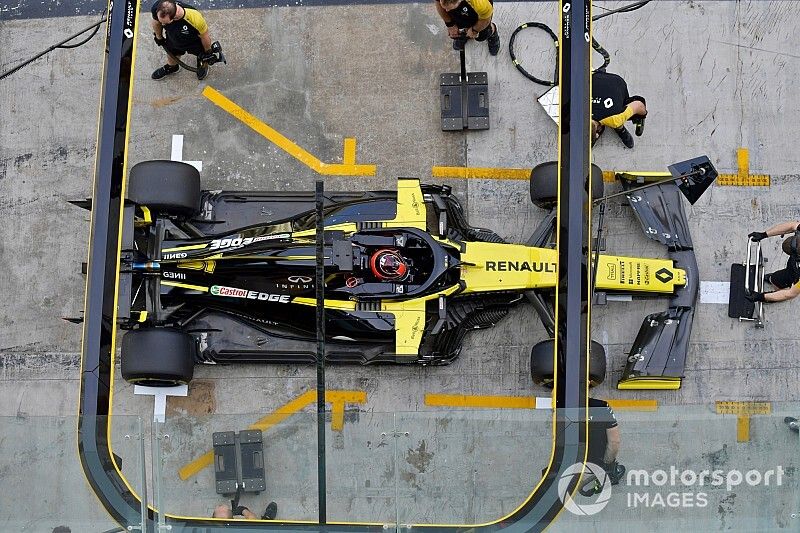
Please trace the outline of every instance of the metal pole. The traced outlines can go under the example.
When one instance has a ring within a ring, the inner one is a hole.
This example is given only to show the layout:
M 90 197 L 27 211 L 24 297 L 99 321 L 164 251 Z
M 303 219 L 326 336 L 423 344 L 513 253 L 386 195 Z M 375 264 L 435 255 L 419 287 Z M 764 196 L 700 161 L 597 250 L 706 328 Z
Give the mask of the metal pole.
M 324 186 L 322 180 L 316 182 L 316 266 L 315 273 L 317 360 L 317 424 L 318 468 L 318 496 L 319 524 L 326 524 L 326 459 L 325 448 L 326 444 L 325 433 L 326 428 L 325 419 L 325 320 L 324 293 Z

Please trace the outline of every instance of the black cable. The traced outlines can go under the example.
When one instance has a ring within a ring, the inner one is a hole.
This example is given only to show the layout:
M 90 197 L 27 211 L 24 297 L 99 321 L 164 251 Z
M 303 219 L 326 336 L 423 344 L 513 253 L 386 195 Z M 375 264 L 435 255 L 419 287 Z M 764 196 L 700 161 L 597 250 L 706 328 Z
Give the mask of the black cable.
M 510 38 L 508 48 L 511 59 L 516 68 L 527 78 L 535 83 L 545 86 L 551 87 L 557 84 L 559 75 L 558 64 L 558 47 L 559 45 L 558 38 L 552 30 L 546 24 L 537 22 L 526 22 L 515 29 Z M 538 28 L 544 31 L 552 38 L 556 51 L 556 63 L 552 82 L 550 81 L 538 78 L 529 73 L 518 61 L 514 52 L 514 45 L 517 34 L 524 29 L 529 27 L 534 28 Z
M 548 87 L 552 87 L 557 85 L 559 77 L 558 60 L 558 38 L 552 30 L 546 24 L 538 22 L 526 22 L 515 29 L 510 38 L 508 48 L 513 63 L 518 70 L 527 78 L 535 83 Z M 546 32 L 552 38 L 556 51 L 556 58 L 553 79 L 552 81 L 542 79 L 532 75 L 518 61 L 514 52 L 514 45 L 517 34 L 524 29 L 529 28 L 538 28 Z M 596 51 L 603 57 L 604 61 L 602 65 L 594 70 L 604 70 L 610 63 L 610 56 L 606 50 L 592 37 L 592 47 Z
M 82 41 L 78 43 L 70 45 L 65 44 L 57 47 L 63 49 L 70 49 L 77 48 L 85 44 L 95 36 L 99 30 L 100 26 L 105 20 L 102 20 L 96 24 L 94 29 L 92 33 L 88 37 Z
M 51 46 L 46 50 L 23 62 L 11 69 L 1 74 L 0 75 L 0 80 L 4 79 L 52 51 L 61 48 L 67 49 L 72 48 L 76 48 L 83 45 L 96 35 L 99 29 L 100 25 L 107 21 L 105 10 L 100 21 L 89 26 L 54 45 Z M 90 36 L 79 43 L 69 45 L 65 44 L 90 30 L 94 30 Z
M 618 13 L 626 13 L 634 11 L 648 4 L 652 0 L 641 0 L 639 1 L 613 10 L 609 10 L 605 13 L 592 17 L 592 22 L 608 16 Z
M 510 38 L 508 47 L 512 62 L 517 69 L 527 78 L 535 83 L 548 87 L 554 87 L 558 82 L 559 77 L 558 62 L 558 38 L 555 34 L 546 24 L 538 22 L 526 22 L 515 29 Z M 546 32 L 553 40 L 556 51 L 556 62 L 553 79 L 552 81 L 542 79 L 536 77 L 531 74 L 521 65 L 514 52 L 514 45 L 517 34 L 524 29 L 529 27 L 538 28 Z M 642 0 L 611 10 L 603 9 L 607 11 L 602 14 L 592 17 L 592 22 L 608 16 L 619 13 L 626 13 L 634 11 L 648 4 L 652 0 Z M 600 54 L 603 58 L 603 64 L 593 71 L 604 71 L 606 67 L 610 64 L 610 54 L 592 37 L 592 48 Z

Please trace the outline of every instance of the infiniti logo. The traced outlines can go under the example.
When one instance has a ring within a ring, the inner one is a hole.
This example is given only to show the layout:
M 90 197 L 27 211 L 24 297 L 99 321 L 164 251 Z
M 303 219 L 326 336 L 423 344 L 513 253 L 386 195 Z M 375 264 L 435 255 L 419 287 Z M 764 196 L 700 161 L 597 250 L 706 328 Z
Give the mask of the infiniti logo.
M 302 276 L 290 276 L 286 279 L 292 283 L 308 283 L 312 281 L 312 277 Z

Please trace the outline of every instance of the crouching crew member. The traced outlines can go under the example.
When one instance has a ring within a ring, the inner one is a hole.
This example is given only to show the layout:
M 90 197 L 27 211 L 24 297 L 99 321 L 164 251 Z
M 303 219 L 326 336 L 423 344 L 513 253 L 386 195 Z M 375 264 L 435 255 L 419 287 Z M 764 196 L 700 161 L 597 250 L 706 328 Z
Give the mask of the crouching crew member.
M 207 23 L 201 13 L 191 5 L 179 1 L 167 0 L 158 0 L 152 5 L 151 12 L 153 20 L 152 24 L 155 42 L 167 52 L 166 64 L 154 71 L 152 76 L 156 81 L 179 71 L 178 58 L 187 52 L 197 56 L 197 78 L 201 80 L 207 77 L 209 60 L 213 58 L 212 42 L 209 35 Z
M 627 84 L 621 76 L 601 70 L 592 73 L 592 109 L 591 107 L 593 132 L 592 143 L 596 141 L 603 132 L 606 126 L 614 130 L 627 148 L 633 148 L 635 141 L 625 126 L 626 121 L 631 120 L 636 126 L 636 135 L 641 136 L 647 111 L 645 99 L 640 96 L 629 96 Z
M 758 242 L 766 238 L 793 233 L 783 241 L 782 249 L 789 257 L 785 268 L 772 273 L 765 276 L 765 281 L 778 290 L 770 292 L 752 292 L 745 296 L 752 301 L 759 302 L 778 302 L 793 299 L 800 294 L 800 252 L 798 252 L 798 242 L 800 238 L 800 221 L 789 221 L 777 224 L 764 232 L 753 232 L 748 235 L 754 242 Z

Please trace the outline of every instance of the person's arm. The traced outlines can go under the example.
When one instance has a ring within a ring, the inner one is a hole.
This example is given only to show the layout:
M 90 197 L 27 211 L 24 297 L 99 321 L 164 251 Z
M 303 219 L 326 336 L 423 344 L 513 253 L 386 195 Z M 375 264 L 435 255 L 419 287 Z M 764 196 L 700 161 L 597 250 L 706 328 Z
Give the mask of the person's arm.
M 212 42 L 209 35 L 208 30 L 200 35 L 200 39 L 203 46 L 203 49 L 207 52 L 211 50 Z
M 603 459 L 606 464 L 612 463 L 616 460 L 621 444 L 621 438 L 619 428 L 617 425 L 606 429 L 607 443 Z
M 163 27 L 158 20 L 152 20 L 151 22 L 151 26 L 155 35 L 157 39 L 164 39 L 163 28 Z
M 788 221 L 786 222 L 777 224 L 766 230 L 767 237 L 770 237 L 794 232 L 796 228 L 800 225 L 800 221 Z
M 764 302 L 779 302 L 789 300 L 794 298 L 800 295 L 800 288 L 795 284 L 790 287 L 772 292 L 764 293 Z
M 630 104 L 628 104 L 623 112 L 604 118 L 599 122 L 603 125 L 611 128 L 616 129 L 624 125 L 626 121 L 630 119 L 635 113 L 634 107 Z

